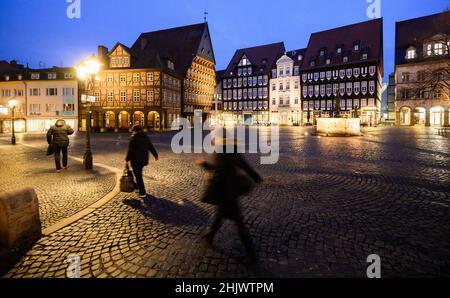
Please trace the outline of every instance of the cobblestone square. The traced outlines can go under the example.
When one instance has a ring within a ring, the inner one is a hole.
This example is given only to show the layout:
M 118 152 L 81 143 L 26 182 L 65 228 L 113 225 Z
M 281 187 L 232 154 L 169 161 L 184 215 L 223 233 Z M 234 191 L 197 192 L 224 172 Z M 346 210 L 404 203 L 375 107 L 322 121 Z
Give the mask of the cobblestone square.
M 70 253 L 81 256 L 81 277 L 255 277 L 366 277 L 367 257 L 371 254 L 380 255 L 382 277 L 450 277 L 450 138 L 439 136 L 432 128 L 380 128 L 366 129 L 364 136 L 349 138 L 329 138 L 313 136 L 310 129 L 297 127 L 280 129 L 280 161 L 274 165 L 259 165 L 259 155 L 246 154 L 247 158 L 265 180 L 247 197 L 241 199 L 245 221 L 250 230 L 258 255 L 260 269 L 256 272 L 248 270 L 240 261 L 244 251 L 234 225 L 228 221 L 220 230 L 211 249 L 202 245 L 201 238 L 212 221 L 213 207 L 199 202 L 209 175 L 195 164 L 196 154 L 175 155 L 169 145 L 174 132 L 148 133 L 160 154 L 159 162 L 152 161 L 145 171 L 145 181 L 150 197 L 142 201 L 130 194 L 119 193 L 107 203 L 73 223 L 39 240 L 4 277 L 65 277 Z M 0 184 L 2 191 L 20 183 L 34 186 L 38 191 L 44 225 L 49 225 L 92 204 L 114 188 L 114 174 L 96 167 L 94 173 L 85 173 L 76 162 L 69 169 L 70 179 L 62 180 L 67 187 L 67 196 L 56 195 L 43 185 L 58 183 L 65 177 L 52 172 L 54 166 L 51 158 L 38 157 L 45 155 L 45 139 L 39 135 L 18 135 L 18 145 L 12 149 L 6 135 L 0 137 L 1 172 L 4 179 Z M 129 134 L 93 134 L 92 139 L 94 161 L 122 171 Z M 84 134 L 73 136 L 70 155 L 82 158 Z M 77 185 L 75 192 L 70 183 Z

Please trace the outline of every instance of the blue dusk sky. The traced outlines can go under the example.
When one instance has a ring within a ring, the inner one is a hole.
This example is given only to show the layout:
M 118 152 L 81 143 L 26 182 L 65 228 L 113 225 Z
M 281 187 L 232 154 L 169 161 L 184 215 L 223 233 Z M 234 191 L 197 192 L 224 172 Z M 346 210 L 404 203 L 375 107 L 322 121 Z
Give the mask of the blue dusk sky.
M 217 62 L 216 70 L 225 68 L 236 49 L 282 41 L 288 50 L 306 47 L 311 33 L 368 20 L 366 10 L 373 0 L 286 0 L 282 1 L 242 0 L 81 0 L 81 19 L 68 19 L 66 11 L 72 0 L 1 0 L 0 5 L 0 60 L 16 60 L 31 67 L 72 66 L 88 55 L 97 52 L 97 45 L 102 44 L 110 48 L 118 41 L 130 46 L 136 40 L 140 33 L 202 22 L 206 9 Z M 384 42 L 385 78 L 394 68 L 395 22 L 441 12 L 450 4 L 449 0 L 381 0 L 381 15 L 384 19 Z

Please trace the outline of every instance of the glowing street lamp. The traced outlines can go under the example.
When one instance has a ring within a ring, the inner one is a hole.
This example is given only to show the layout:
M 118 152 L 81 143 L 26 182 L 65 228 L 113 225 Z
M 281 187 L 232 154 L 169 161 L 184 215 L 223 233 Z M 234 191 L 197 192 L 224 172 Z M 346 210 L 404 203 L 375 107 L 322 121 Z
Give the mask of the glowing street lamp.
M 76 71 L 79 79 L 85 81 L 85 88 L 86 92 L 91 89 L 96 79 L 101 67 L 101 65 L 93 54 L 91 57 L 83 61 L 76 67 Z M 83 161 L 84 168 L 89 170 L 93 168 L 93 164 L 92 153 L 90 143 L 91 117 L 91 113 L 90 109 L 91 103 L 95 101 L 92 96 L 82 95 L 82 102 L 86 103 L 87 107 L 86 120 L 86 147 L 84 156 Z
M 12 145 L 16 145 L 15 130 L 15 114 L 15 109 L 18 104 L 18 101 L 14 99 L 12 99 L 8 102 L 8 106 L 11 108 L 12 114 L 11 120 L 12 126 L 12 134 L 11 143 Z

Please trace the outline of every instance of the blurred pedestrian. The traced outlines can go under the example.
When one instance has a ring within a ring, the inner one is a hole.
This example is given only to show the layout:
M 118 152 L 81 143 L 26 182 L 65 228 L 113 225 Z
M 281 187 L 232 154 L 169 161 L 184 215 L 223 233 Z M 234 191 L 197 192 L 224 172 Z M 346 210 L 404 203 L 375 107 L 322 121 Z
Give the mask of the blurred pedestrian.
M 218 206 L 215 215 L 212 225 L 208 233 L 204 237 L 204 241 L 211 247 L 214 237 L 220 228 L 224 220 L 228 219 L 234 221 L 237 227 L 240 238 L 246 250 L 246 263 L 251 266 L 256 265 L 256 256 L 250 235 L 244 223 L 238 199 L 240 196 L 248 194 L 252 188 L 253 181 L 258 183 L 262 182 L 261 176 L 246 162 L 241 154 L 237 153 L 237 144 L 234 140 L 234 153 L 226 153 L 226 140 L 224 137 L 223 146 L 223 153 L 214 153 L 214 163 L 210 163 L 200 159 L 195 162 L 202 166 L 207 170 L 213 172 L 213 175 L 206 190 L 203 200 L 204 201 Z
M 69 138 L 68 136 L 73 134 L 74 130 L 62 119 L 58 119 L 55 124 L 56 125 L 51 126 L 47 133 L 47 141 L 49 145 L 53 146 L 54 154 L 55 158 L 56 170 L 59 173 L 61 170 L 61 151 L 62 153 L 62 160 L 63 168 L 67 170 L 68 162 L 68 154 Z
M 159 159 L 158 154 L 149 137 L 145 133 L 140 125 L 137 125 L 132 128 L 132 135 L 130 140 L 128 152 L 126 158 L 126 165 L 131 164 L 132 171 L 136 181 L 139 192 L 139 198 L 145 199 L 147 194 L 144 183 L 142 174 L 143 168 L 149 164 L 149 156 L 148 151 L 150 151 L 154 157 L 157 162 Z

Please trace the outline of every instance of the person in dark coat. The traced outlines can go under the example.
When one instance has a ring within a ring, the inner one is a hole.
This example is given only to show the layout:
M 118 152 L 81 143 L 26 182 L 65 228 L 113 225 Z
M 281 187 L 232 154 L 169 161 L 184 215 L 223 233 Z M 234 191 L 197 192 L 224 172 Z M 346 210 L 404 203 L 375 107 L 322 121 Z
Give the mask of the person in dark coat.
M 60 119 L 56 121 L 55 125 L 51 126 L 47 133 L 47 141 L 49 145 L 53 145 L 54 149 L 55 163 L 57 172 L 59 173 L 61 169 L 61 158 L 60 156 L 62 151 L 62 160 L 64 169 L 67 169 L 68 161 L 68 155 L 69 137 L 67 137 L 75 132 L 64 120 Z
M 130 140 L 128 152 L 126 158 L 126 162 L 127 166 L 130 162 L 133 172 L 139 191 L 139 197 L 143 199 L 146 198 L 146 191 L 142 175 L 143 167 L 149 164 L 149 150 L 157 161 L 159 160 L 158 154 L 150 139 L 144 132 L 141 127 L 137 125 L 133 127 L 132 131 L 133 133 Z
M 245 160 L 241 154 L 237 153 L 237 147 L 235 142 L 234 153 L 215 153 L 213 164 L 200 159 L 195 162 L 202 166 L 207 170 L 213 172 L 213 176 L 207 188 L 205 196 L 214 196 L 214 204 L 218 205 L 212 225 L 208 233 L 204 237 L 204 241 L 211 247 L 214 237 L 220 228 L 224 220 L 228 219 L 234 221 L 237 227 L 240 238 L 246 250 L 247 255 L 246 260 L 249 265 L 256 265 L 256 256 L 251 238 L 243 220 L 238 199 L 249 192 L 253 183 L 250 178 L 257 183 L 262 182 L 262 178 Z M 226 152 L 225 143 L 223 152 Z

